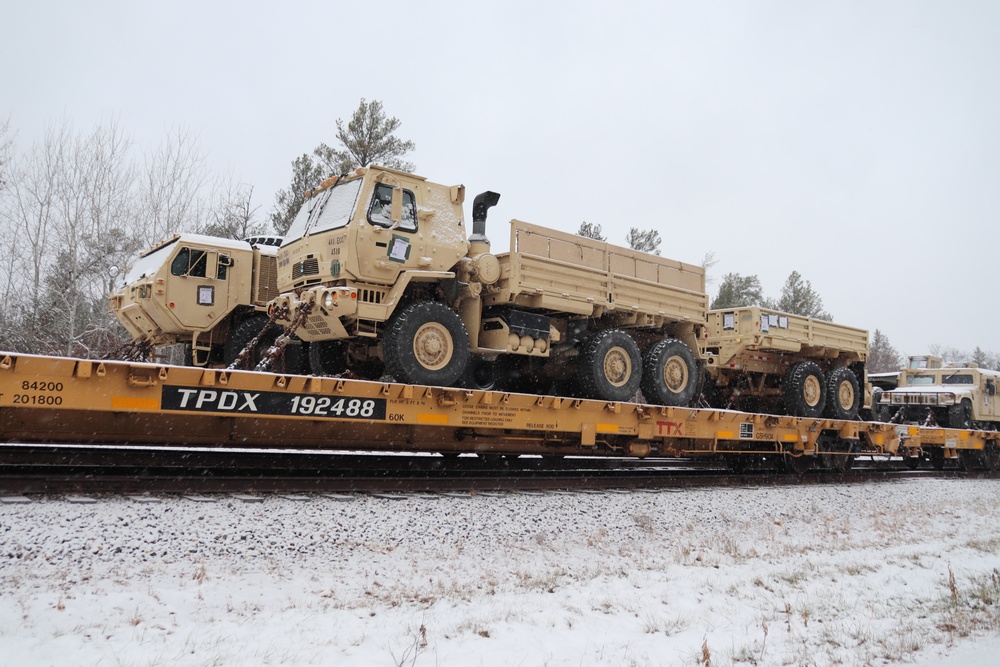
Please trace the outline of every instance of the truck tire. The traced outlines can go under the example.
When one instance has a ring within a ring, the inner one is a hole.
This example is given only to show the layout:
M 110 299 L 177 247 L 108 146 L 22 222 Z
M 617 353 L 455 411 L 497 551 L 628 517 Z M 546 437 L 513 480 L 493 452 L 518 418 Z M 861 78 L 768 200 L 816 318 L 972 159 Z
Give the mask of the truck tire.
M 283 347 L 281 355 L 275 362 L 276 367 L 272 369 L 276 372 L 282 372 L 287 374 L 306 375 L 310 373 L 308 354 L 309 344 L 304 342 L 293 336 L 291 340 Z
M 347 369 L 347 342 L 342 340 L 331 340 L 327 341 L 315 341 L 309 344 L 308 356 L 309 366 L 312 374 L 320 376 L 332 376 L 342 374 Z
M 473 355 L 468 363 L 462 385 L 467 388 L 478 390 L 489 391 L 497 389 L 500 384 L 499 379 L 498 364 L 497 360 L 489 360 L 477 355 Z
M 254 369 L 274 343 L 280 331 L 280 327 L 274 326 L 268 326 L 269 318 L 262 314 L 247 317 L 235 327 L 226 341 L 224 361 L 227 367 L 233 364 L 238 356 L 251 341 L 260 334 L 257 342 L 240 365 L 241 369 Z M 269 328 L 261 334 L 265 327 Z
M 949 407 L 948 412 L 948 427 L 959 429 L 972 429 L 972 407 L 971 402 L 967 399 L 962 399 L 960 403 Z
M 809 361 L 802 361 L 794 364 L 787 371 L 782 382 L 782 391 L 786 413 L 793 416 L 810 417 L 820 417 L 825 407 L 826 389 L 822 371 L 816 363 Z
M 451 386 L 464 377 L 470 356 L 467 330 L 458 314 L 444 304 L 427 301 L 417 301 L 401 308 L 389 321 L 382 340 L 382 350 L 387 372 L 399 383 Z
M 682 407 L 688 407 L 697 396 L 699 371 L 692 350 L 683 342 L 676 339 L 666 339 L 656 343 L 647 350 L 642 360 L 642 371 L 641 390 L 647 401 L 660 405 Z
M 577 379 L 580 392 L 583 397 L 618 402 L 630 401 L 638 390 L 640 385 L 642 359 L 638 346 L 628 333 L 617 329 L 608 329 L 592 335 L 584 341 L 577 363 Z
M 827 378 L 826 385 L 827 400 L 825 413 L 827 417 L 840 420 L 857 420 L 860 404 L 860 391 L 858 379 L 848 367 L 839 367 L 832 370 Z

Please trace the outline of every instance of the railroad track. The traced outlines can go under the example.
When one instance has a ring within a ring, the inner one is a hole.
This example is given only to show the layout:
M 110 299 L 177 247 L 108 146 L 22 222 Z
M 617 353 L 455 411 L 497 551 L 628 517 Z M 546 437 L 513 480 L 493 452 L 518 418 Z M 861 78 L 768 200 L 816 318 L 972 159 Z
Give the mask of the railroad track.
M 802 475 L 789 474 L 767 465 L 735 475 L 715 462 L 668 459 L 645 459 L 506 457 L 391 455 L 330 452 L 289 452 L 192 448 L 145 448 L 94 446 L 1 445 L 0 450 L 0 495 L 25 494 L 106 494 L 285 493 L 404 493 L 550 491 L 607 491 L 623 489 L 662 490 L 714 486 L 767 486 L 839 483 L 857 483 L 927 477 L 984 476 L 957 470 L 908 470 L 892 460 L 860 461 L 854 470 L 842 473 L 817 471 Z

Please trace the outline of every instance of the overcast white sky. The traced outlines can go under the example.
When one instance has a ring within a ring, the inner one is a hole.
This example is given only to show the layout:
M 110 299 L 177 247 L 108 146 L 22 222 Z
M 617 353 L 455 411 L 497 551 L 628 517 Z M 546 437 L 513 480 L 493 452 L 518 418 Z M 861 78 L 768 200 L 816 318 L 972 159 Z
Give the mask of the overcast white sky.
M 187 2 L 0 0 L 0 118 L 9 115 L 22 149 L 64 118 L 82 132 L 114 117 L 140 147 L 154 148 L 171 129 L 192 130 L 217 171 L 230 170 L 255 188 L 264 217 L 276 191 L 290 183 L 290 161 L 322 142 L 335 143 L 335 118 L 347 118 L 362 97 L 377 99 L 403 123 L 399 135 L 418 145 L 409 157 L 431 181 L 466 184 L 470 196 L 488 188 L 503 194 L 488 229 L 496 251 L 507 248 L 507 219 L 516 218 L 575 232 L 583 220 L 602 225 L 612 242 L 622 243 L 629 226 L 660 231 L 664 256 L 695 263 L 714 251 L 716 285 L 724 273 L 758 274 L 768 295 L 776 295 L 792 269 L 811 281 L 837 322 L 883 331 L 902 354 L 921 354 L 932 344 L 1000 351 L 997 260 L 1000 165 L 1000 3 L 984 1 L 692 2 L 324 2 Z

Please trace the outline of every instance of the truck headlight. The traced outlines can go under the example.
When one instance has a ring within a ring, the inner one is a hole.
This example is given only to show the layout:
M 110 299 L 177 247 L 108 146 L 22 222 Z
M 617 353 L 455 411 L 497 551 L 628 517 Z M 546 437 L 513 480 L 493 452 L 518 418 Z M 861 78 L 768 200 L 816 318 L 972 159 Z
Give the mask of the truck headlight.
M 945 392 L 940 394 L 938 400 L 938 405 L 954 405 L 956 396 L 954 393 L 949 392 Z
M 323 307 L 328 310 L 333 308 L 336 304 L 337 297 L 335 292 L 328 291 L 324 293 L 322 301 Z

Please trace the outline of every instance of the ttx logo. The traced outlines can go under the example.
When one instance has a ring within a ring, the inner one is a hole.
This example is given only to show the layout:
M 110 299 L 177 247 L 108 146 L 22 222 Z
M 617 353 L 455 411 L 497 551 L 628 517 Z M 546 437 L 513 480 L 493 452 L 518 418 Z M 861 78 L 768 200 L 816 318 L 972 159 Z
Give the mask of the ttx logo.
M 656 421 L 659 431 L 658 435 L 665 436 L 676 435 L 678 436 L 683 435 L 684 422 Z

